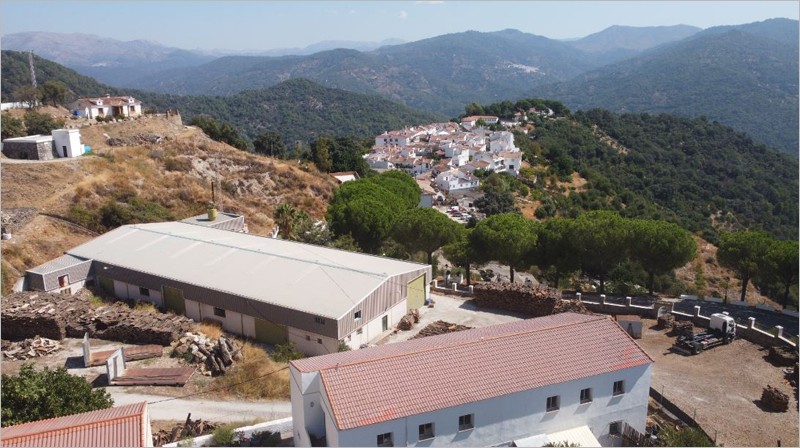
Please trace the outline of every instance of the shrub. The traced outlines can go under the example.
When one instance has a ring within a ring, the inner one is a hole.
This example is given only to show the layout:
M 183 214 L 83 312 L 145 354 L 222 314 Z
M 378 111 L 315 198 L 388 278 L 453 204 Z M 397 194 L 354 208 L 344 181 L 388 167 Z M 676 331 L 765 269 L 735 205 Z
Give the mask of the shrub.
M 669 447 L 711 447 L 715 446 L 712 440 L 707 437 L 699 428 L 693 428 L 689 427 L 676 429 L 669 427 L 665 427 L 660 433 L 658 437 L 658 442 L 660 446 Z
M 215 430 L 212 437 L 212 446 L 219 447 L 227 447 L 234 446 L 235 433 L 233 425 L 225 425 L 217 428 Z
M 108 408 L 113 405 L 113 401 L 108 393 L 102 389 L 95 389 L 82 377 L 70 375 L 63 366 L 51 371 L 47 366 L 38 372 L 32 364 L 25 363 L 17 376 L 2 375 L 0 400 L 2 404 L 2 427 Z
M 338 352 L 344 352 L 351 351 L 351 349 L 349 345 L 345 342 L 343 341 L 339 341 L 338 348 Z
M 165 169 L 169 171 L 174 171 L 187 172 L 192 168 L 191 162 L 185 159 L 179 159 L 170 157 L 165 159 Z
M 276 345 L 275 349 L 271 355 L 272 359 L 277 362 L 288 362 L 292 360 L 300 359 L 304 357 L 304 355 L 296 349 L 294 342 L 287 342 L 285 343 Z

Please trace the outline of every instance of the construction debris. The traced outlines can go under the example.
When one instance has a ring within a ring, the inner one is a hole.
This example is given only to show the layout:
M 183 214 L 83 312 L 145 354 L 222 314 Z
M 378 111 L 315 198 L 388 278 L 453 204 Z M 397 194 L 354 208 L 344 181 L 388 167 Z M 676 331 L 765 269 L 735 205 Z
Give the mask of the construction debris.
M 62 349 L 61 344 L 57 341 L 51 339 L 38 337 L 22 340 L 24 341 L 14 342 L 3 348 L 3 353 L 4 357 L 13 360 L 25 360 L 52 354 Z
M 153 446 L 158 447 L 167 444 L 177 442 L 190 437 L 196 437 L 212 433 L 217 428 L 216 424 L 201 419 L 195 420 L 191 420 L 191 414 L 188 414 L 186 422 L 182 424 L 178 424 L 170 430 L 161 430 L 153 435 Z
M 768 409 L 777 412 L 785 412 L 788 410 L 789 402 L 789 396 L 782 392 L 772 386 L 769 385 L 763 389 L 761 400 L 761 404 Z
M 786 347 L 780 346 L 770 346 L 767 359 L 775 365 L 778 366 L 792 366 L 798 362 L 798 354 L 796 350 L 792 350 Z
M 134 310 L 123 302 L 118 302 L 97 308 L 93 308 L 88 299 L 83 297 L 61 294 L 28 291 L 13 293 L 3 298 L 1 311 L 3 319 L 1 332 L 3 339 L 18 340 L 40 336 L 56 340 L 61 340 L 66 337 L 82 338 L 87 331 L 90 337 L 134 343 L 168 345 L 193 328 L 194 322 L 187 317 L 141 310 Z
M 675 319 L 673 315 L 667 312 L 663 314 L 657 318 L 657 325 L 659 329 L 672 329 L 673 325 L 674 325 Z
M 694 324 L 690 321 L 674 321 L 672 329 L 672 334 L 679 336 L 691 336 L 694 332 Z
M 161 135 L 140 133 L 130 137 L 112 137 L 107 139 L 106 143 L 110 146 L 133 146 L 142 145 L 150 143 L 160 143 L 162 139 Z
M 472 329 L 471 327 L 451 323 L 439 320 L 425 327 L 416 335 L 409 339 L 415 339 L 461 331 Z
M 527 285 L 519 283 L 476 282 L 473 286 L 475 297 L 471 300 L 480 307 L 499 309 L 526 314 L 537 317 L 566 312 L 572 312 L 590 314 L 583 304 L 576 300 L 564 300 L 559 290 L 542 286 Z
M 233 340 L 225 337 L 219 337 L 216 343 L 212 342 L 205 334 L 199 332 L 195 333 L 187 332 L 179 340 L 177 344 L 173 349 L 173 355 L 177 357 L 181 357 L 194 364 L 199 364 L 201 373 L 206 376 L 216 376 L 224 374 L 228 368 L 234 364 L 234 361 L 241 361 L 243 358 L 242 347 Z
M 35 217 L 38 212 L 37 208 L 12 208 L 0 210 L 0 227 L 5 230 L 11 233 L 16 233 Z

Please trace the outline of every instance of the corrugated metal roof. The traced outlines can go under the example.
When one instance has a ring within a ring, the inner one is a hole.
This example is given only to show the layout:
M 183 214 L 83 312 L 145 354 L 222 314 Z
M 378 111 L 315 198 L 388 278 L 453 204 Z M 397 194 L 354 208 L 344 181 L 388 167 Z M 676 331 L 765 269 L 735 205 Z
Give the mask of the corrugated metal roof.
M 27 423 L 3 428 L 0 434 L 0 445 L 5 446 L 56 447 L 113 447 L 118 446 L 141 447 L 146 445 L 145 436 L 146 425 L 151 423 L 145 419 L 147 402 L 133 404 L 68 416 Z
M 652 359 L 609 317 L 565 313 L 497 326 L 387 345 L 355 352 L 369 352 L 362 358 L 345 353 L 322 356 L 325 367 L 320 373 L 338 428 L 343 430 L 414 415 L 651 363 Z M 295 367 L 314 364 L 312 359 L 292 362 Z
M 39 274 L 45 274 L 68 267 L 73 266 L 88 261 L 87 259 L 74 256 L 69 254 L 66 254 L 27 271 L 29 272 Z
M 321 316 L 338 319 L 392 276 L 420 269 L 423 265 L 416 263 L 247 234 L 221 230 L 178 222 L 122 226 L 69 251 L 69 254 L 149 274 Z

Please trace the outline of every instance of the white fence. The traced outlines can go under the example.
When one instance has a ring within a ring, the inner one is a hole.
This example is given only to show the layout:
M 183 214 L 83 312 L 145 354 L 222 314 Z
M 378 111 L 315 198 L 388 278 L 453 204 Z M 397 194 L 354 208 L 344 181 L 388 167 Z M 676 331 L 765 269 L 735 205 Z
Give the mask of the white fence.
M 237 428 L 234 431 L 237 436 L 241 436 L 252 437 L 252 435 L 259 432 L 268 431 L 275 433 L 293 433 L 292 416 L 287 418 L 261 423 L 255 425 Z M 184 442 L 175 442 L 163 445 L 165 447 L 177 447 L 178 445 L 196 447 L 210 446 L 214 434 L 209 435 L 199 436 L 192 439 L 190 444 L 188 440 Z

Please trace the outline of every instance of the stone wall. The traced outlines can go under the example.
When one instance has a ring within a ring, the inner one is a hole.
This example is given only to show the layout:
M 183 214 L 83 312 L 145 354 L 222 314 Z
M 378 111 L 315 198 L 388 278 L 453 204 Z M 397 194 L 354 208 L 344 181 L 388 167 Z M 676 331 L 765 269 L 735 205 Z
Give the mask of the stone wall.
M 51 160 L 58 157 L 52 141 L 41 142 L 37 143 L 33 142 L 10 141 L 3 143 L 2 153 L 8 157 L 13 159 L 34 160 Z

